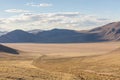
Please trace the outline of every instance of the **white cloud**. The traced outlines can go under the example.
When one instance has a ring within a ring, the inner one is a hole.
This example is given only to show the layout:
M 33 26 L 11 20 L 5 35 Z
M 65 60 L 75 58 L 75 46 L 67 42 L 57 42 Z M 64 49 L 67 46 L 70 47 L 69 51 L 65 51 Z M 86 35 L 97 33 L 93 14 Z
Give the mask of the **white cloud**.
M 54 6 L 52 4 L 48 3 L 42 3 L 38 4 L 32 3 L 28 3 L 25 5 L 29 6 L 38 7 L 49 7 Z
M 26 13 L 31 12 L 27 10 L 17 9 L 7 9 L 9 10 L 5 10 L 5 12 L 14 13 Z
M 56 13 L 44 13 L 36 14 L 30 13 L 26 13 L 14 16 L 7 18 L 0 18 L 0 26 L 5 28 L 13 30 L 11 29 L 48 29 L 59 28 L 74 29 L 78 30 L 82 29 L 86 29 L 93 28 L 99 26 L 101 26 L 112 21 L 112 20 L 107 19 L 105 18 L 97 17 L 95 16 L 82 14 L 78 12 L 60 12 Z

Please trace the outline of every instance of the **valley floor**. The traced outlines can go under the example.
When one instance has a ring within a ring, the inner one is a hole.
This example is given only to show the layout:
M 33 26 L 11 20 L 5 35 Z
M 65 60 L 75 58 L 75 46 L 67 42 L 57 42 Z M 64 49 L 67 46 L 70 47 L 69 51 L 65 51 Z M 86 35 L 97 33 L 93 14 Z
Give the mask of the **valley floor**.
M 120 58 L 120 54 L 117 53 L 116 56 L 112 54 L 106 56 L 106 53 L 108 53 L 120 47 L 120 42 L 108 42 L 104 43 L 91 43 L 71 44 L 4 44 L 4 45 L 20 50 L 20 54 L 18 55 L 14 55 L 6 53 L 0 53 L 0 80 L 120 80 L 120 71 L 119 73 L 120 67 Z M 102 57 L 97 55 L 105 55 Z

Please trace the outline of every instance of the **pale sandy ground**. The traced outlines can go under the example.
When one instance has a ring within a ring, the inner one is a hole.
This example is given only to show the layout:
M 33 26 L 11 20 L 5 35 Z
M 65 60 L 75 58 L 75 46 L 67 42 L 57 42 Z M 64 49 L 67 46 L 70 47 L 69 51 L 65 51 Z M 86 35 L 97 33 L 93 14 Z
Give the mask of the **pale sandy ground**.
M 113 50 L 119 47 L 120 47 L 120 42 L 105 42 L 103 43 L 84 43 L 68 44 L 40 44 L 28 43 L 28 44 L 26 43 L 22 44 L 24 43 L 20 44 L 22 43 L 18 44 L 4 44 L 4 45 L 20 50 L 21 52 L 22 50 L 21 55 L 31 56 L 38 57 L 42 54 L 43 55 L 54 55 L 69 56 L 81 56 L 96 55 L 103 54 Z

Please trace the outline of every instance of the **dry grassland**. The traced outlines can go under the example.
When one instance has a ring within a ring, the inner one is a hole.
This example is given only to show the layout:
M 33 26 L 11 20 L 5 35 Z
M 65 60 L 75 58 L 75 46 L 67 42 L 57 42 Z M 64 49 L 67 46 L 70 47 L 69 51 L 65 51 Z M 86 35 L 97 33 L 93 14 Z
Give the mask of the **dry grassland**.
M 120 47 L 120 42 L 107 42 L 105 43 L 90 43 L 70 44 L 25 44 L 3 44 L 5 45 L 19 50 L 20 52 L 20 54 L 18 55 L 14 55 L 6 53 L 0 53 L 0 80 L 120 80 L 120 58 L 119 49 L 113 52 L 110 52 Z

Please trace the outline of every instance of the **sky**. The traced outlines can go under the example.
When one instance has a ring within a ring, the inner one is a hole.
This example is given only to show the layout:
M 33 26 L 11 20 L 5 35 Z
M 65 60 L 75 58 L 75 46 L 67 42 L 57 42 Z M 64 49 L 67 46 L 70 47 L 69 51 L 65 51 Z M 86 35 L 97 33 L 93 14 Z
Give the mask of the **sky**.
M 3 30 L 10 30 L 21 29 L 25 30 L 38 29 L 47 30 L 56 28 L 65 29 L 81 30 L 90 29 L 101 26 L 107 24 L 111 22 L 119 21 L 120 15 L 119 17 L 120 11 L 119 5 L 120 1 L 120 0 L 1 0 L 0 5 L 0 29 Z

